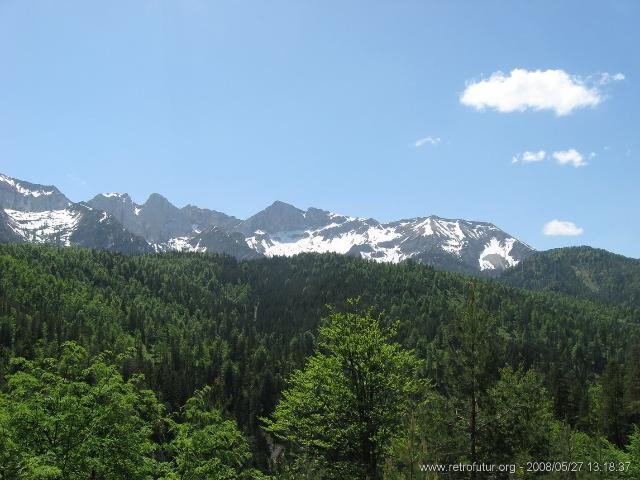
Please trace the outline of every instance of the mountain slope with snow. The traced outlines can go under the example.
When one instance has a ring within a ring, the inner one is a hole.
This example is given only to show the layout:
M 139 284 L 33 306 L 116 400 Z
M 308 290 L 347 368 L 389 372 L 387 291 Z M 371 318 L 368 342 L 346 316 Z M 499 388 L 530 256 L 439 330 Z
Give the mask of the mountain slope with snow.
M 55 187 L 35 184 L 16 179 L 0 174 L 0 242 L 6 243 L 21 242 L 54 244 L 60 246 L 69 246 L 73 245 L 132 254 L 145 253 L 152 253 L 153 249 L 144 239 L 130 232 L 117 220 L 107 212 L 93 208 L 83 203 L 73 203 Z
M 435 216 L 415 218 L 382 224 L 373 219 L 344 216 L 316 209 L 303 211 L 281 202 L 277 202 L 240 225 L 247 230 L 256 229 L 245 237 L 248 245 L 265 256 L 283 255 L 287 256 L 308 252 L 331 252 L 353 255 L 380 262 L 398 262 L 409 259 L 453 270 L 470 271 L 499 271 L 515 265 L 532 251 L 531 247 L 508 235 L 493 224 L 453 219 L 445 219 Z
M 97 195 L 86 203 L 73 203 L 55 187 L 39 185 L 0 175 L 0 242 L 20 241 L 66 245 L 78 245 L 130 253 L 143 253 L 177 251 L 224 253 L 243 259 L 327 252 L 356 256 L 376 262 L 398 262 L 410 260 L 449 270 L 472 272 L 498 273 L 517 264 L 533 252 L 532 248 L 490 223 L 428 216 L 383 223 L 374 219 L 342 215 L 315 208 L 303 210 L 279 200 L 244 221 L 220 212 L 189 205 L 179 209 L 161 195 L 154 193 L 142 204 L 136 204 L 127 193 L 106 193 Z
M 145 240 L 129 232 L 114 218 L 106 212 L 96 210 L 82 204 L 72 204 L 65 209 L 34 212 L 26 212 L 4 208 L 3 212 L 8 220 L 7 224 L 17 238 L 13 240 L 34 243 L 46 243 L 61 246 L 69 246 L 73 245 L 91 248 L 109 250 L 128 254 L 153 253 L 152 249 Z

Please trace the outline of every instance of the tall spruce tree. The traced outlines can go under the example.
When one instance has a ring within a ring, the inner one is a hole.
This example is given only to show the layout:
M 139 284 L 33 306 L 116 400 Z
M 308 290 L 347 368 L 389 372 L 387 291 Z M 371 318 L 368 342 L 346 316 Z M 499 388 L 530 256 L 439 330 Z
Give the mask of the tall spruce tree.
M 625 363 L 624 394 L 625 413 L 627 414 L 628 423 L 638 425 L 640 424 L 640 341 L 635 341 L 630 348 Z
M 616 360 L 611 360 L 607 364 L 599 380 L 600 387 L 601 386 L 597 412 L 598 424 L 601 433 L 609 439 L 613 443 L 620 447 L 624 445 L 627 433 L 625 421 L 624 388 L 624 377 L 621 365 Z
M 495 334 L 495 322 L 485 312 L 476 308 L 475 299 L 475 285 L 470 283 L 464 309 L 445 331 L 446 352 L 445 387 L 451 407 L 455 411 L 459 426 L 467 433 L 467 458 L 472 464 L 478 461 L 479 442 L 482 429 L 486 426 L 486 421 L 481 418 L 481 409 L 486 397 L 487 390 L 491 384 L 494 372 L 492 366 L 500 356 L 500 345 Z

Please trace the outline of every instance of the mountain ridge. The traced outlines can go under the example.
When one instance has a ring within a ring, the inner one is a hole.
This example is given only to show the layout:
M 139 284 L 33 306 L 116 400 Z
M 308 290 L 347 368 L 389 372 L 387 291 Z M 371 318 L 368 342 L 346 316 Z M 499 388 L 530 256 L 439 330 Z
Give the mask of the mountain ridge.
M 515 287 L 547 292 L 553 292 L 612 305 L 622 305 L 640 308 L 640 260 L 627 257 L 604 250 L 587 246 L 577 246 L 554 249 L 541 252 L 535 252 L 515 267 L 505 270 L 500 277 L 501 281 Z
M 0 217 L 0 241 L 21 241 L 102 248 L 125 253 L 143 253 L 177 251 L 203 251 L 228 254 L 242 259 L 315 252 L 331 252 L 360 257 L 372 261 L 397 263 L 409 259 L 444 269 L 472 273 L 482 272 L 495 274 L 515 265 L 535 251 L 530 246 L 505 232 L 491 222 L 444 218 L 434 215 L 404 219 L 383 223 L 375 219 L 344 215 L 313 207 L 304 210 L 279 200 L 246 219 L 240 219 L 218 211 L 191 205 L 179 208 L 159 193 L 151 193 L 143 204 L 138 204 L 126 193 L 99 193 L 86 202 L 73 203 L 55 187 L 35 184 L 0 174 L 0 206 L 4 215 Z

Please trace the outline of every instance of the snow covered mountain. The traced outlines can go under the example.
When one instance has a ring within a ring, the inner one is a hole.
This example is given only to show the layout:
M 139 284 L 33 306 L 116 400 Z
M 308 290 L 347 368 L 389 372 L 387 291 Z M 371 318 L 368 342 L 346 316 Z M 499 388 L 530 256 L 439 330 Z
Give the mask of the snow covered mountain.
M 472 272 L 499 272 L 517 263 L 533 252 L 532 248 L 489 223 L 429 216 L 382 223 L 374 219 L 341 215 L 316 208 L 303 210 L 279 201 L 244 221 L 223 213 L 190 205 L 178 209 L 160 194 L 153 194 L 142 204 L 135 203 L 128 194 L 112 193 L 99 194 L 87 202 L 73 203 L 55 187 L 39 185 L 0 175 L 0 242 L 21 241 L 102 248 L 127 253 L 190 251 L 225 253 L 242 259 L 281 255 L 287 256 L 308 252 L 332 252 L 356 256 L 379 262 L 398 262 L 409 259 L 449 270 Z
M 55 187 L 29 183 L 0 174 L 0 242 L 17 242 L 46 243 L 64 246 L 76 245 L 90 248 L 103 249 L 127 253 L 150 253 L 154 251 L 144 239 L 131 233 L 109 213 L 92 208 L 82 203 L 73 203 Z
M 247 244 L 265 256 L 283 255 L 287 256 L 305 252 L 333 252 L 357 256 L 375 261 L 396 263 L 408 259 L 451 270 L 464 271 L 499 271 L 516 264 L 534 250 L 490 223 L 443 219 L 436 216 L 422 217 L 397 221 L 383 224 L 373 219 L 345 216 L 313 208 L 304 211 L 280 202 L 276 203 L 237 226 L 246 236 Z

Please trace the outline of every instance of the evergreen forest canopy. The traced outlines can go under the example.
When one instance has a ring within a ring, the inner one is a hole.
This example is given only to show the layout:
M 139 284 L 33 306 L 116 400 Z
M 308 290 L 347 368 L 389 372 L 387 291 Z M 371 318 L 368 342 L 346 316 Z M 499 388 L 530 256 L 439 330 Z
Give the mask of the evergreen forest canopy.
M 513 286 L 537 290 L 558 292 L 576 297 L 589 299 L 612 305 L 624 305 L 640 308 L 640 260 L 614 254 L 605 250 L 583 246 L 555 249 L 534 253 L 516 267 L 506 270 L 500 279 Z
M 188 254 L 125 256 L 102 251 L 26 245 L 0 245 L 0 479 L 175 479 L 324 478 L 333 479 L 465 478 L 420 472 L 421 464 L 478 463 L 526 465 L 527 461 L 582 461 L 608 465 L 595 472 L 521 472 L 524 477 L 577 478 L 640 478 L 640 309 L 620 296 L 577 298 L 552 292 L 516 289 L 497 281 L 438 271 L 418 263 L 379 264 L 333 254 L 239 261 L 227 256 Z M 612 274 L 610 279 L 597 278 L 601 286 L 620 280 Z

